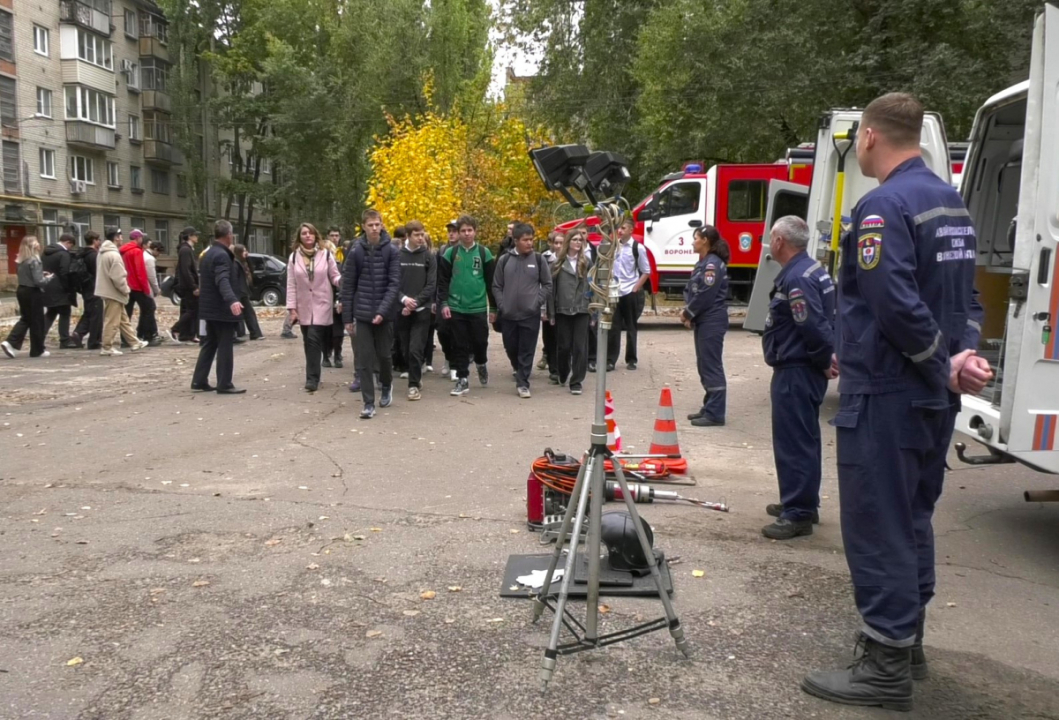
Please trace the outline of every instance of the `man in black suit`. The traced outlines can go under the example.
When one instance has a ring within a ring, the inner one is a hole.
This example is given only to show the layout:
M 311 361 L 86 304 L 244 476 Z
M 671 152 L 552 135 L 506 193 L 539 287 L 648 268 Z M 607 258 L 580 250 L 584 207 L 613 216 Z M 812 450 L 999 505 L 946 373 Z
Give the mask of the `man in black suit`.
M 200 351 L 191 386 L 192 391 L 215 391 L 219 394 L 243 394 L 246 390 L 234 387 L 232 380 L 234 369 L 234 340 L 242 307 L 231 283 L 234 259 L 230 247 L 233 241 L 233 229 L 231 223 L 225 220 L 218 220 L 214 229 L 214 242 L 202 259 L 199 268 L 199 315 L 201 342 Z M 217 384 L 214 388 L 208 384 L 209 375 L 215 356 L 217 364 L 216 372 Z

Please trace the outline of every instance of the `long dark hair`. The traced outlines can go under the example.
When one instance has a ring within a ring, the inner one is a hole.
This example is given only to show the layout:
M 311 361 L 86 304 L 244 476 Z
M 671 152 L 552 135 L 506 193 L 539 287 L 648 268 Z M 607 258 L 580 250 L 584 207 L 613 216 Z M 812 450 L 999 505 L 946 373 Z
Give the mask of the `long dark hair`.
M 695 229 L 694 234 L 706 240 L 709 244 L 709 251 L 718 256 L 726 265 L 730 260 L 730 250 L 728 244 L 720 234 L 715 226 L 706 224 Z
M 236 261 L 243 267 L 247 281 L 248 287 L 253 285 L 253 277 L 247 261 L 248 251 L 244 245 L 240 244 L 234 244 L 231 249 Z

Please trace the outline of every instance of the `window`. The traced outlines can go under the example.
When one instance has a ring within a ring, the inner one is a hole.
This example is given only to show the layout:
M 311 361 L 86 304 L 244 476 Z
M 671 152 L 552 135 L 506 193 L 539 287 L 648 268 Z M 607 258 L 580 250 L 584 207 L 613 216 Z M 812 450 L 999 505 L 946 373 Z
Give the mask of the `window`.
M 35 24 L 33 24 L 33 31 L 34 51 L 39 54 L 45 56 L 49 56 L 50 52 L 50 34 L 48 29 Z
M 141 59 L 142 65 L 141 71 L 142 89 L 149 90 L 166 91 L 167 87 L 167 80 L 169 65 L 164 61 L 157 58 L 149 57 Z
M 120 179 L 119 166 L 117 162 L 107 161 L 106 165 L 107 173 L 107 186 L 113 188 L 121 188 Z
M 149 140 L 156 140 L 161 142 L 170 143 L 171 139 L 168 115 L 151 111 L 144 111 L 144 137 Z
M 71 179 L 81 180 L 89 184 L 94 184 L 94 159 L 77 155 L 72 155 L 70 158 Z
M 84 234 L 90 229 L 91 221 L 91 215 L 90 211 L 73 211 L 73 218 L 72 223 L 78 246 L 83 244 Z
M 152 192 L 160 194 L 170 194 L 169 175 L 167 171 L 151 168 L 151 174 Z
M 38 87 L 36 92 L 37 94 L 37 108 L 36 113 L 38 117 L 52 118 L 52 101 L 53 95 L 50 89 Z
M 177 196 L 182 198 L 187 196 L 187 179 L 185 174 L 178 174 L 176 177 L 176 188 Z
M 125 35 L 136 40 L 139 34 L 138 20 L 136 11 L 128 9 L 124 9 L 124 31 Z
M 152 15 L 148 13 L 140 13 L 140 36 L 154 37 L 164 44 L 167 42 L 167 25 L 160 17 Z
M 115 97 L 84 87 L 71 85 L 65 87 L 66 120 L 82 120 L 112 128 L 116 128 L 115 115 Z
M 130 168 L 130 188 L 135 193 L 142 193 L 143 191 L 141 167 L 132 165 Z M 141 225 L 135 227 L 143 227 Z
M 763 180 L 742 180 L 729 183 L 727 216 L 729 221 L 738 221 L 751 222 L 764 220 L 767 201 L 768 182 Z
M 13 47 L 14 39 L 13 17 L 12 13 L 8 11 L 0 10 L 0 59 L 15 63 L 15 56 Z
M 161 220 L 155 219 L 155 240 L 156 240 L 163 244 L 164 252 L 168 252 L 169 248 L 168 240 L 169 222 L 168 220 Z
M 126 74 L 127 84 L 127 88 L 131 91 L 139 92 L 141 88 L 141 69 L 138 63 L 126 59 L 122 61 L 122 72 Z
M 3 170 L 4 190 L 9 193 L 21 193 L 20 152 L 19 143 L 6 140 L 2 142 L 2 154 Z
M 113 70 L 113 62 L 112 43 L 104 38 L 78 27 L 77 31 L 78 51 L 78 58 L 84 61 L 109 70 Z
M 129 115 L 129 140 L 138 142 L 142 140 L 141 122 L 140 117 L 133 115 Z
M 260 158 L 260 172 L 267 175 L 271 173 L 271 169 L 270 162 L 268 158 Z
M 4 76 L 0 76 L 0 123 L 5 127 L 18 127 L 17 99 L 17 88 L 16 81 L 12 78 Z M 5 13 L 0 12 L 0 17 Z
M 130 217 L 130 231 L 133 229 L 138 229 L 142 231 L 146 232 L 147 226 L 146 219 L 142 217 Z
M 42 234 L 45 245 L 57 244 L 62 232 L 62 228 L 59 224 L 59 211 L 56 209 L 44 209 L 42 212 Z
M 121 220 L 120 215 L 104 215 L 103 218 L 104 230 L 111 228 L 120 229 L 121 225 Z
M 661 217 L 671 217 L 696 213 L 699 208 L 702 183 L 696 181 L 675 183 L 667 188 L 658 195 L 657 206 Z
M 50 149 L 39 148 L 40 174 L 42 178 L 55 179 L 55 151 Z

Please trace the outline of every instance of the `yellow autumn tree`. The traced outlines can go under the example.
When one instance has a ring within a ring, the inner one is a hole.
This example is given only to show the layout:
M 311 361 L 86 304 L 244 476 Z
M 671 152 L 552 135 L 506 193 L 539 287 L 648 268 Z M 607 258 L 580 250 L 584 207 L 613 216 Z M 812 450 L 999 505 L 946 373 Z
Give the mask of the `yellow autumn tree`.
M 370 156 L 372 171 L 366 204 L 379 210 L 388 229 L 417 218 L 436 241 L 445 239 L 445 223 L 465 213 L 472 215 L 479 221 L 479 240 L 494 247 L 505 234 L 507 221 L 515 220 L 533 223 L 542 238 L 551 220 L 550 209 L 554 201 L 539 179 L 528 156 L 529 148 L 544 143 L 542 133 L 529 131 L 520 120 L 505 116 L 502 106 L 485 103 L 474 114 L 442 113 L 429 104 L 429 84 L 424 90 L 429 109 L 423 113 L 401 119 L 389 118 L 390 130 L 387 136 L 378 138 Z

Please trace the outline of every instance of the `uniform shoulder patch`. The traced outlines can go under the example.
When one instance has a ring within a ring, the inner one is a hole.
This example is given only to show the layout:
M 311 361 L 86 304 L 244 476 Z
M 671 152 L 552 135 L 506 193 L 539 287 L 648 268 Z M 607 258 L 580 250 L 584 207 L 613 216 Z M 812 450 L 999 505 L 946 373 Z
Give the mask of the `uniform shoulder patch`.
M 861 269 L 866 270 L 874 269 L 880 263 L 882 248 L 882 233 L 867 233 L 860 235 L 857 242 L 858 262 Z
M 790 291 L 789 296 L 789 303 L 793 319 L 799 324 L 803 323 L 807 320 L 809 312 L 808 304 L 803 291 L 799 288 L 795 288 Z
M 885 221 L 881 216 L 873 214 L 863 218 L 860 224 L 859 229 L 863 231 L 881 231 L 885 226 Z
M 707 287 L 711 287 L 715 284 L 716 280 L 716 272 L 711 264 L 707 266 L 707 268 L 704 273 L 703 280 Z

